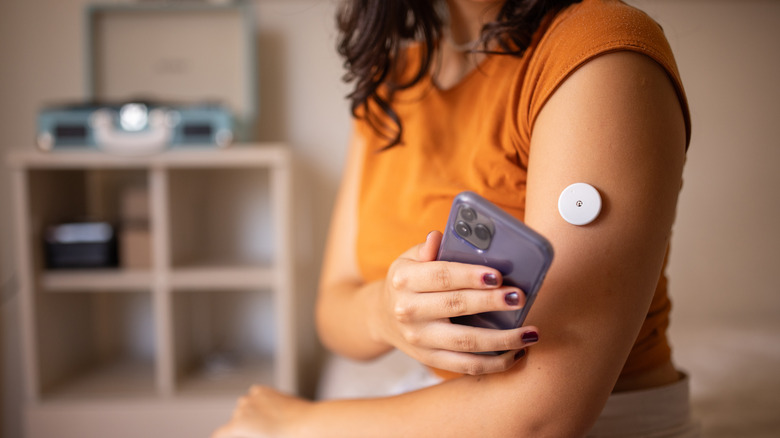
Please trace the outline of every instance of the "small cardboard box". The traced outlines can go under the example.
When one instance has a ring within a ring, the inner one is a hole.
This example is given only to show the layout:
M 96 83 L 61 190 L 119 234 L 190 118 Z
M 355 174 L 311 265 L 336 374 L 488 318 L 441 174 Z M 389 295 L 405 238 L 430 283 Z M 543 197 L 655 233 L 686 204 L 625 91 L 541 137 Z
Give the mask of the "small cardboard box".
M 119 252 L 119 262 L 121 267 L 127 269 L 146 269 L 152 266 L 151 254 L 152 250 L 151 245 L 151 235 L 148 226 L 136 225 L 122 226 L 120 233 Z
M 121 191 L 120 198 L 120 220 L 123 224 L 132 223 L 148 223 L 150 219 L 150 202 L 148 189 L 144 186 L 128 186 Z

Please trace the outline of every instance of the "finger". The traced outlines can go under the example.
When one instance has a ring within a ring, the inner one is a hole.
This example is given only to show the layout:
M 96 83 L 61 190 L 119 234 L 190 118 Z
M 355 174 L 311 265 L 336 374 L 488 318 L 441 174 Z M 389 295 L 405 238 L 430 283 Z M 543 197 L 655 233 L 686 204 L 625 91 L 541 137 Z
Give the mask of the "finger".
M 434 261 L 426 263 L 401 263 L 393 271 L 391 279 L 394 288 L 411 290 L 415 292 L 429 292 L 452 291 L 464 289 L 489 289 L 499 287 L 503 279 L 499 271 L 490 267 L 453 262 L 439 261 Z
M 402 323 L 409 323 L 444 319 L 493 311 L 512 311 L 521 309 L 525 304 L 525 295 L 521 290 L 511 287 L 503 287 L 498 289 L 488 290 L 475 290 L 471 289 L 432 293 L 420 293 L 400 297 L 395 306 L 395 318 Z
M 400 255 L 398 259 L 419 262 L 431 261 L 435 260 L 438 252 L 438 247 L 441 241 L 441 232 L 435 231 L 430 231 L 426 237 L 425 241 L 410 248 Z
M 480 355 L 469 353 L 456 352 L 443 350 L 431 351 L 430 358 L 437 368 L 462 374 L 473 375 L 479 375 L 488 374 L 506 371 L 510 369 L 524 357 L 525 350 L 509 351 L 500 355 Z
M 416 335 L 416 346 L 436 350 L 446 350 L 455 352 L 476 353 L 518 350 L 534 345 L 539 341 L 538 328 L 531 326 L 508 330 L 497 330 L 442 322 L 428 326 Z
M 426 241 L 418 247 L 418 256 L 417 261 L 433 261 L 437 259 L 438 251 L 442 238 L 442 233 L 438 231 L 431 231 L 426 237 Z

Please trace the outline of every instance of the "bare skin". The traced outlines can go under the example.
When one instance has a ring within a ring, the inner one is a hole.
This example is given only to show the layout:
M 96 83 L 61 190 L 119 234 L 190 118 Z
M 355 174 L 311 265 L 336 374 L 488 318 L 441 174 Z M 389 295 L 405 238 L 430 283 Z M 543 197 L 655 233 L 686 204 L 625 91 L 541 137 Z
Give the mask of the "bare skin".
M 240 400 L 233 418 L 213 438 L 262 437 L 441 436 L 574 437 L 586 434 L 612 391 L 652 387 L 675 381 L 679 375 L 670 363 L 640 375 L 618 380 L 618 375 L 639 330 L 657 283 L 675 211 L 684 161 L 685 129 L 679 102 L 666 73 L 648 57 L 620 51 L 593 59 L 570 76 L 546 104 L 534 127 L 526 193 L 526 223 L 550 239 L 557 255 L 526 327 L 508 331 L 487 331 L 446 323 L 450 316 L 512 307 L 503 299 L 509 288 L 485 283 L 485 274 L 498 274 L 485 267 L 433 261 L 441 233 L 420 237 L 423 242 L 399 257 L 384 280 L 366 284 L 357 268 L 354 250 L 362 143 L 354 138 L 333 217 L 322 275 L 317 320 L 321 339 L 332 351 L 357 359 L 372 359 L 397 347 L 430 366 L 468 374 L 424 390 L 387 398 L 312 403 L 258 386 Z M 570 226 L 557 213 L 558 194 L 571 182 L 586 181 L 599 188 L 606 206 L 598 220 L 586 227 Z M 455 83 L 463 74 L 444 68 L 459 63 L 448 59 L 444 49 L 440 83 Z M 526 347 L 521 334 L 536 331 L 541 338 L 520 361 L 513 354 Z M 449 7 L 468 6 L 482 14 L 487 1 L 450 0 Z M 495 350 L 498 345 L 511 352 L 501 356 L 472 355 L 469 351 Z M 451 35 L 470 36 L 472 26 L 462 26 Z M 469 15 L 469 24 L 484 19 L 482 15 Z
M 447 89 L 457 84 L 477 66 L 487 56 L 482 53 L 475 53 L 458 50 L 458 46 L 466 45 L 477 40 L 483 24 L 495 20 L 503 1 L 495 1 L 449 0 L 448 4 L 449 14 L 449 28 L 441 48 L 441 67 L 434 73 L 434 81 L 440 89 Z

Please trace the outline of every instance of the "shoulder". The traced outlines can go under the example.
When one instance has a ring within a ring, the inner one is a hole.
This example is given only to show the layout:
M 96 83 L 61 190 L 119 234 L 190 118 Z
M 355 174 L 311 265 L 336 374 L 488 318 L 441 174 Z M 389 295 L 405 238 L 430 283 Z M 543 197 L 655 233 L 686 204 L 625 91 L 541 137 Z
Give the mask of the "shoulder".
M 674 55 L 661 26 L 644 12 L 617 0 L 584 0 L 565 9 L 549 20 L 540 29 L 535 42 L 530 48 L 528 72 L 525 78 L 524 88 L 532 91 L 528 96 L 528 122 L 530 127 L 549 98 L 565 80 L 586 63 L 604 54 L 622 51 L 635 52 L 649 57 L 665 70 L 675 88 L 687 122 L 689 118 L 686 97 Z
M 672 61 L 671 51 L 661 26 L 644 12 L 617 0 L 583 0 L 582 2 L 574 4 L 557 15 L 544 32 L 537 49 L 541 52 L 554 50 L 556 54 L 564 53 L 568 57 L 576 58 L 604 48 L 633 48 L 650 52 L 666 61 Z
M 656 29 L 661 27 L 644 12 L 636 7 L 627 4 L 621 0 L 583 0 L 572 4 L 557 14 L 554 19 L 555 25 L 563 27 L 567 26 L 571 28 L 579 26 L 589 27 L 593 23 L 603 25 L 610 29 L 618 29 L 625 28 L 632 24 L 648 24 Z

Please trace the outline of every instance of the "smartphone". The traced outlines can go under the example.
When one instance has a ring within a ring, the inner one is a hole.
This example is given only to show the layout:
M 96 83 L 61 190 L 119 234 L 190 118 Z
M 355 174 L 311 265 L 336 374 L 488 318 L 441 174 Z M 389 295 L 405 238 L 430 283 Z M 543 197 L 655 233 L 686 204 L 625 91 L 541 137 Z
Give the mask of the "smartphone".
M 548 240 L 486 199 L 472 192 L 463 192 L 455 196 L 438 254 L 438 260 L 489 266 L 498 270 L 503 275 L 503 284 L 520 288 L 526 294 L 526 301 L 523 308 L 515 311 L 497 311 L 450 318 L 453 323 L 496 329 L 514 329 L 522 325 L 535 299 L 553 259 L 553 249 Z

